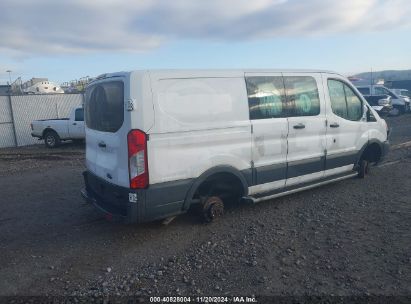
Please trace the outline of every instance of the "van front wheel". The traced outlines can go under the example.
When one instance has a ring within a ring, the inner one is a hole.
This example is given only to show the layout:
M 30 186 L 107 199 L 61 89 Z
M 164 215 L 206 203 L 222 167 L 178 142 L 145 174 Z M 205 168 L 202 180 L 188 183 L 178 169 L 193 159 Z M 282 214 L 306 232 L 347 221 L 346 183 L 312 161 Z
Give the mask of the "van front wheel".
M 202 206 L 202 210 L 201 214 L 204 221 L 208 223 L 214 221 L 220 217 L 224 214 L 224 204 L 222 200 L 218 197 L 216 196 L 212 196 L 210 197 L 205 197 L 203 200 Z
M 363 179 L 369 172 L 369 161 L 365 159 L 362 159 L 360 162 L 360 164 L 358 170 L 358 177 Z

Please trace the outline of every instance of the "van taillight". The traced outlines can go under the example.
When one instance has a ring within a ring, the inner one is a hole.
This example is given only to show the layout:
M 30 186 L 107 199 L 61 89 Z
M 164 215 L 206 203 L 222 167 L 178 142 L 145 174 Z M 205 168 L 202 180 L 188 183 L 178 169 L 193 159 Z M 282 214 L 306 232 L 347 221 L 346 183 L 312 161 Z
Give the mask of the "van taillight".
M 128 134 L 127 138 L 128 144 L 129 169 L 130 185 L 130 189 L 137 189 L 146 188 L 149 183 L 148 167 L 147 156 L 147 135 L 143 132 L 139 130 L 131 130 Z
M 30 124 L 31 130 L 33 130 L 33 124 L 32 123 Z

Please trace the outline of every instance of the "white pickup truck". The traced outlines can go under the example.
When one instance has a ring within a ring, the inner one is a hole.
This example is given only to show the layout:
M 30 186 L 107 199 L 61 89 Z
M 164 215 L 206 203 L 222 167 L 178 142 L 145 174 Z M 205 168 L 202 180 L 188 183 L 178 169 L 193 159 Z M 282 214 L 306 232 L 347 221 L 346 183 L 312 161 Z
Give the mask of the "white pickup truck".
M 45 144 L 48 148 L 52 148 L 56 147 L 60 145 L 61 141 L 70 140 L 79 141 L 84 140 L 85 136 L 84 117 L 84 112 L 83 108 L 74 108 L 71 113 L 69 118 L 55 119 L 40 120 L 36 120 L 31 123 L 32 136 L 40 139 L 44 139 Z

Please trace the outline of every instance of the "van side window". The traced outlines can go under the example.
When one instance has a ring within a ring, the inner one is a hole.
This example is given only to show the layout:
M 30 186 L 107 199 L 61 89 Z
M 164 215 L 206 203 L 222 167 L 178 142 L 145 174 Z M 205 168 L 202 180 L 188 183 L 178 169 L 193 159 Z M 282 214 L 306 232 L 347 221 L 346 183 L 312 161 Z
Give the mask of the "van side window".
M 345 98 L 344 85 L 342 82 L 334 80 L 328 80 L 328 87 L 331 104 L 331 107 L 334 114 L 345 119 L 348 119 L 347 108 L 347 106 Z
M 375 122 L 377 121 L 373 113 L 368 105 L 367 106 L 367 121 L 370 122 Z
M 332 110 L 334 114 L 345 119 L 353 121 L 359 121 L 362 117 L 362 113 L 363 109 L 362 102 L 360 99 L 349 86 L 342 82 L 337 80 L 329 79 L 328 82 L 328 87 Z
M 247 91 L 250 115 L 250 119 L 254 120 L 259 119 L 273 118 L 286 117 L 284 87 L 282 76 L 256 76 L 254 77 L 246 77 Z
M 75 121 L 84 121 L 84 113 L 83 109 L 76 109 L 75 112 Z
M 344 84 L 344 88 L 346 97 L 347 105 L 347 109 L 348 119 L 352 121 L 357 121 L 361 119 L 362 117 L 363 107 L 362 102 L 359 98 L 354 92 L 348 85 Z
M 317 84 L 315 78 L 308 76 L 285 76 L 284 81 L 285 85 L 287 102 L 288 114 L 290 117 L 301 116 L 317 116 L 320 112 L 320 102 Z

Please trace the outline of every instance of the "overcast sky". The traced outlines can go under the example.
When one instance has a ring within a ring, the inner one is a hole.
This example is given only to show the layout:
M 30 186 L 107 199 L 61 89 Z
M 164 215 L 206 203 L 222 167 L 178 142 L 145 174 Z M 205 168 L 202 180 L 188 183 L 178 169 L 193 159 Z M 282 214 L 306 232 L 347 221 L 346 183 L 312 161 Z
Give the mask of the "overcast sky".
M 51 81 L 62 82 L 112 71 L 152 68 L 311 68 L 335 70 L 345 74 L 374 70 L 411 68 L 411 0 L 183 0 L 79 0 L 75 1 L 27 0 L 0 0 L 0 83 L 4 84 L 10 78 L 6 70 L 12 70 L 12 80 L 20 76 L 25 80 L 35 77 L 48 77 Z

